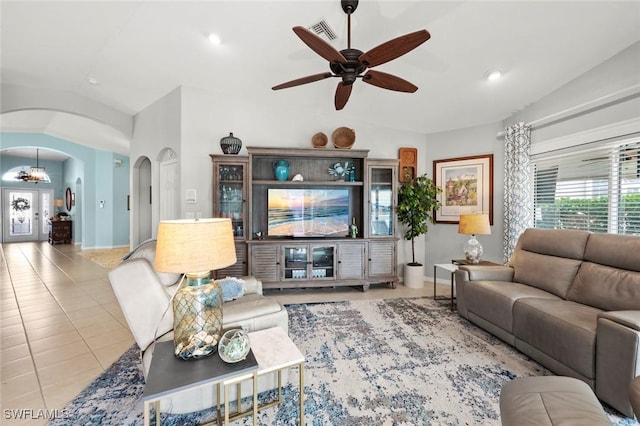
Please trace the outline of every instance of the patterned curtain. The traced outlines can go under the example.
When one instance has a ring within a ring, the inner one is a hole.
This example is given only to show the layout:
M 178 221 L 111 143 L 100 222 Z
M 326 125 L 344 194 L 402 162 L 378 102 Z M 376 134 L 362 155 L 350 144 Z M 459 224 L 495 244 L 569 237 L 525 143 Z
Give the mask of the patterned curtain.
M 512 256 L 518 238 L 525 229 L 532 226 L 532 217 L 530 197 L 530 164 L 531 128 L 523 123 L 518 123 L 506 129 L 504 156 L 504 220 L 503 251 L 504 263 L 508 262 Z

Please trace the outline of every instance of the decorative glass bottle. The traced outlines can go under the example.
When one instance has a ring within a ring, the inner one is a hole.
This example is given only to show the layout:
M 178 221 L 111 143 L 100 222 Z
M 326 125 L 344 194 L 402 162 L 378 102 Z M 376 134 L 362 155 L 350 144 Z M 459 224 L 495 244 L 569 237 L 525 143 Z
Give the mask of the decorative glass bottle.
M 211 279 L 208 272 L 199 275 L 187 274 L 187 278 L 176 292 L 173 300 L 174 322 L 174 339 L 175 355 L 179 358 L 187 360 L 206 357 L 216 350 L 216 346 L 219 342 L 222 328 L 222 295 L 221 288 L 217 281 Z

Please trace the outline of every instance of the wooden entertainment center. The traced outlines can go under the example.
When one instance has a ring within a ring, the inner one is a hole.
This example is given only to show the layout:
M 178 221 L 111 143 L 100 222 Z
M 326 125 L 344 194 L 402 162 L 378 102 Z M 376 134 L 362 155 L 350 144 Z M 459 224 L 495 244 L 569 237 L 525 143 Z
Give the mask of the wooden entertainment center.
M 368 150 L 247 147 L 248 156 L 226 155 L 211 155 L 213 163 L 213 217 L 229 217 L 233 224 L 238 262 L 234 265 L 215 272 L 216 277 L 252 275 L 261 280 L 264 288 L 303 288 L 316 287 L 361 286 L 365 292 L 372 283 L 387 283 L 395 288 L 397 281 L 397 245 L 395 211 L 397 196 L 397 178 L 398 159 L 369 159 Z M 322 194 L 323 190 L 338 190 L 338 194 L 348 194 L 348 202 L 344 201 L 339 215 L 327 216 L 329 232 L 314 222 L 325 225 L 325 221 L 314 217 L 315 210 L 304 209 L 304 219 L 287 217 L 283 220 L 286 226 L 278 226 L 272 206 L 270 211 L 268 200 L 277 193 L 298 193 Z M 277 180 L 274 166 L 288 163 L 289 172 L 285 180 Z M 310 228 L 322 230 L 318 233 L 283 232 L 282 229 L 299 228 L 303 222 Z M 349 236 L 349 226 L 354 220 L 358 230 L 355 238 Z M 303 180 L 292 180 L 295 175 L 301 175 Z

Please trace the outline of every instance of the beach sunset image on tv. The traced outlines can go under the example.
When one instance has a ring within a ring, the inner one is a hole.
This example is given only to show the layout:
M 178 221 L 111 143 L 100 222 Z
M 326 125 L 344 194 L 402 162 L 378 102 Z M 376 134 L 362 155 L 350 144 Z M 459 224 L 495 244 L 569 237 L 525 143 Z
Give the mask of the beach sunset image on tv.
M 269 188 L 268 193 L 268 208 L 267 219 L 268 225 L 267 236 L 338 236 L 342 237 L 348 235 L 350 195 L 349 189 L 291 189 Z

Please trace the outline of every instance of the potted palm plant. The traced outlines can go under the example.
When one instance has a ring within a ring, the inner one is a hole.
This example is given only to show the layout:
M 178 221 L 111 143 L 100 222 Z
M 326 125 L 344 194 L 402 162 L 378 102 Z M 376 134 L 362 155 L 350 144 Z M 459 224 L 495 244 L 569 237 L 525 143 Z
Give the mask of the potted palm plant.
M 432 179 L 428 178 L 426 175 L 422 175 L 400 186 L 398 193 L 397 217 L 399 222 L 407 227 L 403 239 L 411 241 L 412 261 L 406 264 L 404 270 L 404 286 L 416 288 L 423 287 L 424 283 L 424 267 L 422 263 L 416 261 L 415 254 L 415 238 L 428 232 L 428 222 L 435 223 L 435 213 L 441 206 L 440 202 L 437 197 L 441 192 L 441 188 L 437 187 Z

